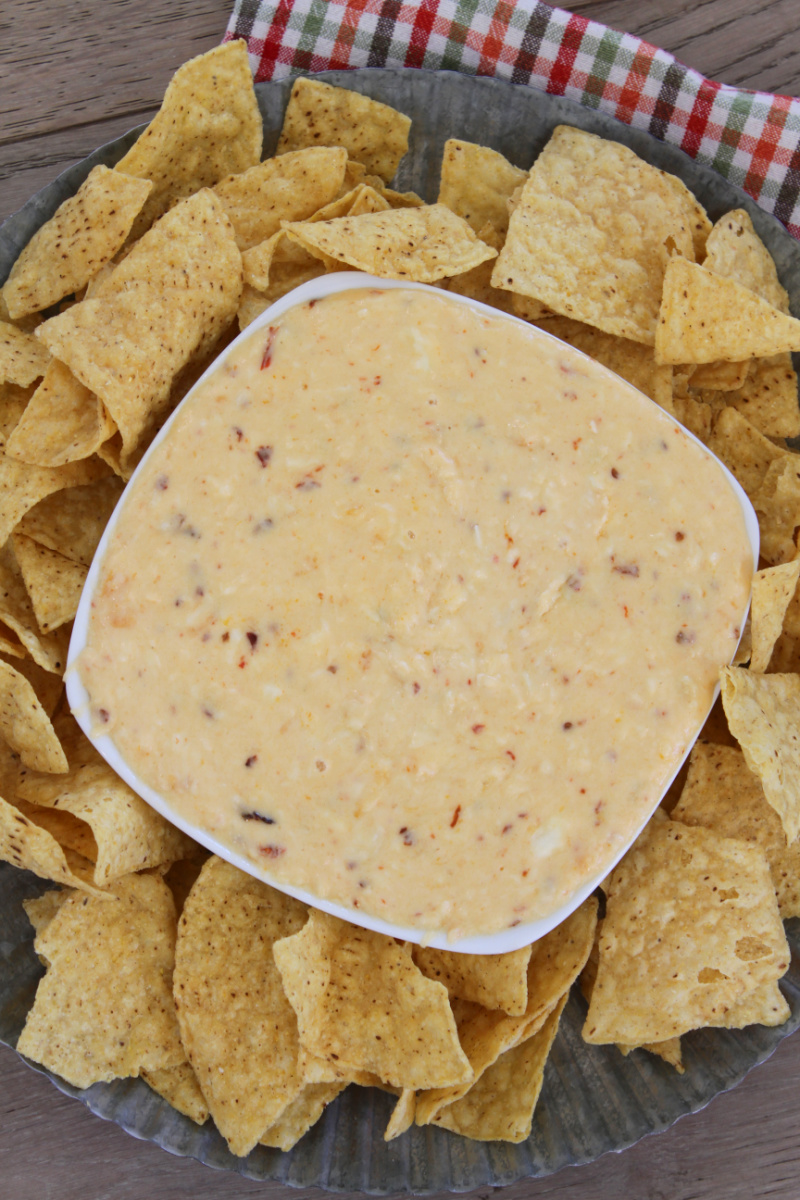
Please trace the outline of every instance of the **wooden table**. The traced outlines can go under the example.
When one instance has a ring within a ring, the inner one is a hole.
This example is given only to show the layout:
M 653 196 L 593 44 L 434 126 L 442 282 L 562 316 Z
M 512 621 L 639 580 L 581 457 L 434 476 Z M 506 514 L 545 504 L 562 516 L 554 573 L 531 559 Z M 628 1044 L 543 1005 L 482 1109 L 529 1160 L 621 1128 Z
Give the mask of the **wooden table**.
M 184 60 L 217 44 L 225 29 L 232 0 L 103 0 L 1 0 L 0 15 L 0 222 L 74 160 L 154 115 L 169 77 Z M 519 1183 L 505 1192 L 508 1200 L 747 1200 L 800 1198 L 800 1104 L 796 1082 L 800 1071 L 800 1037 L 792 1037 L 734 1091 L 716 1099 L 709 1108 L 624 1152 L 543 1180 Z M 46 1079 L 31 1072 L 10 1050 L 0 1046 L 0 1199 L 15 1200 L 240 1200 L 257 1196 L 283 1200 L 299 1195 L 295 1190 L 221 1174 L 192 1161 L 175 1158 L 94 1117 L 80 1104 L 59 1094 Z M 649 39 L 715 79 L 752 88 L 800 95 L 800 4 L 792 0 L 574 0 L 572 10 Z M 477 1192 L 482 1200 L 494 1189 Z

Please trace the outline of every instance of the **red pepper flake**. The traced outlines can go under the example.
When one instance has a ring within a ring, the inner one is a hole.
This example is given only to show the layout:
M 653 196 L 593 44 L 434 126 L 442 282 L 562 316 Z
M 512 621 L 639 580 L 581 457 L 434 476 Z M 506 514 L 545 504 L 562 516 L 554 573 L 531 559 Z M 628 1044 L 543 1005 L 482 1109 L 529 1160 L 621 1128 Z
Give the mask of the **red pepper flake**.
M 259 852 L 266 857 L 273 859 L 279 857 L 285 853 L 285 847 L 272 844 L 259 847 Z
M 258 642 L 258 634 L 252 631 L 248 631 L 246 635 L 248 641 L 250 645 L 252 650 L 255 650 Z
M 239 427 L 234 427 L 234 433 L 238 442 L 241 442 L 244 438 L 244 431 Z
M 203 714 L 210 719 L 214 719 L 215 715 L 213 711 L 206 706 L 203 706 L 202 709 Z
M 691 644 L 695 642 L 696 638 L 696 634 L 692 631 L 685 630 L 681 630 L 677 633 L 675 641 L 679 644 Z
M 336 674 L 339 668 L 335 664 L 331 664 L 326 668 L 328 672 L 332 674 Z
M 272 359 L 272 349 L 277 327 L 270 326 L 268 332 L 268 337 L 263 354 L 260 369 L 262 370 L 266 369 L 270 366 Z
M 516 761 L 516 755 L 512 750 L 508 749 L 505 752 L 508 757 L 513 761 Z
M 568 721 L 563 723 L 562 727 L 564 730 L 568 730 L 572 728 L 574 724 L 570 721 Z
M 275 819 L 267 815 L 261 813 L 255 810 L 241 814 L 243 820 L 248 821 L 258 821 L 268 825 L 272 825 L 276 823 Z
M 241 669 L 246 667 L 247 663 L 245 659 L 241 658 L 237 666 Z
M 620 474 L 617 468 L 613 467 L 612 469 L 611 467 L 611 474 L 614 479 L 618 479 Z
M 676 531 L 675 538 L 676 542 L 682 542 L 685 538 L 685 534 L 680 531 Z
M 516 569 L 518 566 L 520 561 L 520 557 L 518 556 L 514 561 L 512 564 L 512 569 Z
M 321 487 L 321 483 L 308 473 L 302 480 L 295 484 L 295 489 L 306 491 Z
M 461 806 L 459 804 L 455 809 L 450 823 L 450 827 L 454 828 L 458 822 L 461 810 Z
M 504 826 L 502 830 L 502 834 L 505 834 L 512 830 L 513 826 L 513 824 L 509 823 Z
M 480 723 L 472 725 L 472 732 L 475 734 L 479 734 L 485 729 L 485 725 Z
M 421 685 L 415 681 L 412 686 L 414 694 L 418 694 L 421 689 Z
M 265 468 L 270 462 L 273 452 L 273 447 L 268 445 L 262 445 L 254 452 L 262 468 Z
M 245 762 L 245 767 L 250 768 L 257 762 L 258 756 L 255 754 L 248 757 Z
M 638 578 L 639 574 L 639 566 L 635 563 L 631 563 L 627 564 L 618 564 L 613 566 L 612 570 L 616 573 L 634 578 Z
M 404 845 L 409 846 L 414 845 L 414 833 L 407 827 L 402 827 L 399 831 L 400 836 L 403 838 Z
M 98 715 L 100 719 L 103 723 L 108 723 L 110 718 L 110 714 L 108 710 L 104 708 L 100 708 L 98 711 Z
M 160 474 L 157 478 L 155 484 L 156 488 L 163 491 L 167 490 L 169 486 L 169 478 L 164 474 Z
M 229 641 L 230 637 L 229 631 L 225 631 L 221 636 L 221 640 L 225 643 Z

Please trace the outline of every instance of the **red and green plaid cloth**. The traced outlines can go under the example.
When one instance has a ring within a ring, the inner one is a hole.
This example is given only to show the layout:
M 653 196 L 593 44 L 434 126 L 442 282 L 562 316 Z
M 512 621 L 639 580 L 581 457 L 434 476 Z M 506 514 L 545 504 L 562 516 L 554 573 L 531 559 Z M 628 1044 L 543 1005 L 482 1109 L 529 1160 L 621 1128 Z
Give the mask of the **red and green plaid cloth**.
M 391 66 L 455 70 L 474 75 L 495 76 L 570 99 L 605 112 L 677 146 L 749 193 L 763 209 L 774 214 L 800 240 L 800 100 L 718 84 L 678 62 L 672 55 L 637 38 L 535 0 L 420 0 L 416 4 L 392 0 L 236 0 L 225 38 L 246 38 L 256 81 L 334 69 Z

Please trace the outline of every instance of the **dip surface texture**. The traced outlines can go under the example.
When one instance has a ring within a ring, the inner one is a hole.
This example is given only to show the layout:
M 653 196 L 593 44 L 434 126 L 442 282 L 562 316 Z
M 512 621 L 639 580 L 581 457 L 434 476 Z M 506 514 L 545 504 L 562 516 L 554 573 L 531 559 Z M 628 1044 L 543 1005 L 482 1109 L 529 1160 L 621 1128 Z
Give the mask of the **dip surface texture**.
M 428 291 L 350 291 L 293 309 L 237 347 L 181 410 L 130 489 L 103 561 L 79 673 L 89 692 L 95 732 L 109 734 L 128 764 L 182 816 L 252 862 L 266 878 L 396 923 L 457 937 L 494 932 L 548 915 L 609 864 L 650 813 L 709 708 L 719 668 L 734 653 L 754 567 L 739 502 L 715 460 L 660 409 L 604 369 L 534 328 L 487 316 Z

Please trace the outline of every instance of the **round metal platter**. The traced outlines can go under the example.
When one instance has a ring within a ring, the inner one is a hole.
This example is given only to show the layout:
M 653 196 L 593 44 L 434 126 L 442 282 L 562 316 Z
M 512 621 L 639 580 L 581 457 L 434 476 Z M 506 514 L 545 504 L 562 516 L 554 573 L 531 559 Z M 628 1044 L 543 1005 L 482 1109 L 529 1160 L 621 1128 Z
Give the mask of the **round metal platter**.
M 781 984 L 792 1017 L 781 1027 L 697 1031 L 683 1037 L 684 1075 L 642 1050 L 623 1058 L 614 1047 L 589 1047 L 579 1036 L 587 1008 L 576 986 L 565 1011 L 548 1064 L 530 1138 L 519 1145 L 473 1142 L 432 1127 L 414 1128 L 387 1145 L 382 1136 L 395 1099 L 374 1089 L 349 1087 L 326 1111 L 318 1124 L 287 1154 L 260 1146 L 243 1160 L 232 1155 L 211 1122 L 200 1128 L 176 1112 L 141 1080 L 129 1079 L 79 1090 L 39 1067 L 62 1092 L 80 1099 L 93 1113 L 175 1154 L 193 1157 L 215 1168 L 294 1186 L 376 1194 L 458 1192 L 540 1176 L 628 1147 L 647 1134 L 665 1130 L 680 1117 L 703 1108 L 716 1095 L 734 1086 L 800 1024 L 800 919 L 786 925 L 793 961 Z M 715 220 L 732 208 L 745 207 L 774 257 L 794 313 L 800 316 L 800 247 L 777 221 L 763 212 L 744 193 L 675 148 L 602 114 L 522 86 L 446 72 L 369 69 L 321 74 L 318 78 L 362 92 L 399 108 L 412 118 L 410 150 L 398 173 L 397 187 L 415 190 L 429 202 L 436 200 L 443 143 L 451 136 L 488 145 L 527 170 L 557 125 L 566 123 L 621 142 L 654 165 L 681 177 Z M 43 969 L 33 949 L 32 931 L 21 902 L 53 885 L 0 863 L 0 1041 L 15 1047 Z M 39 192 L 0 227 L 0 280 L 4 280 L 22 247 L 98 163 L 114 165 L 138 136 L 138 129 L 102 147 Z M 265 128 L 264 155 L 273 153 L 292 81 L 256 85 Z

